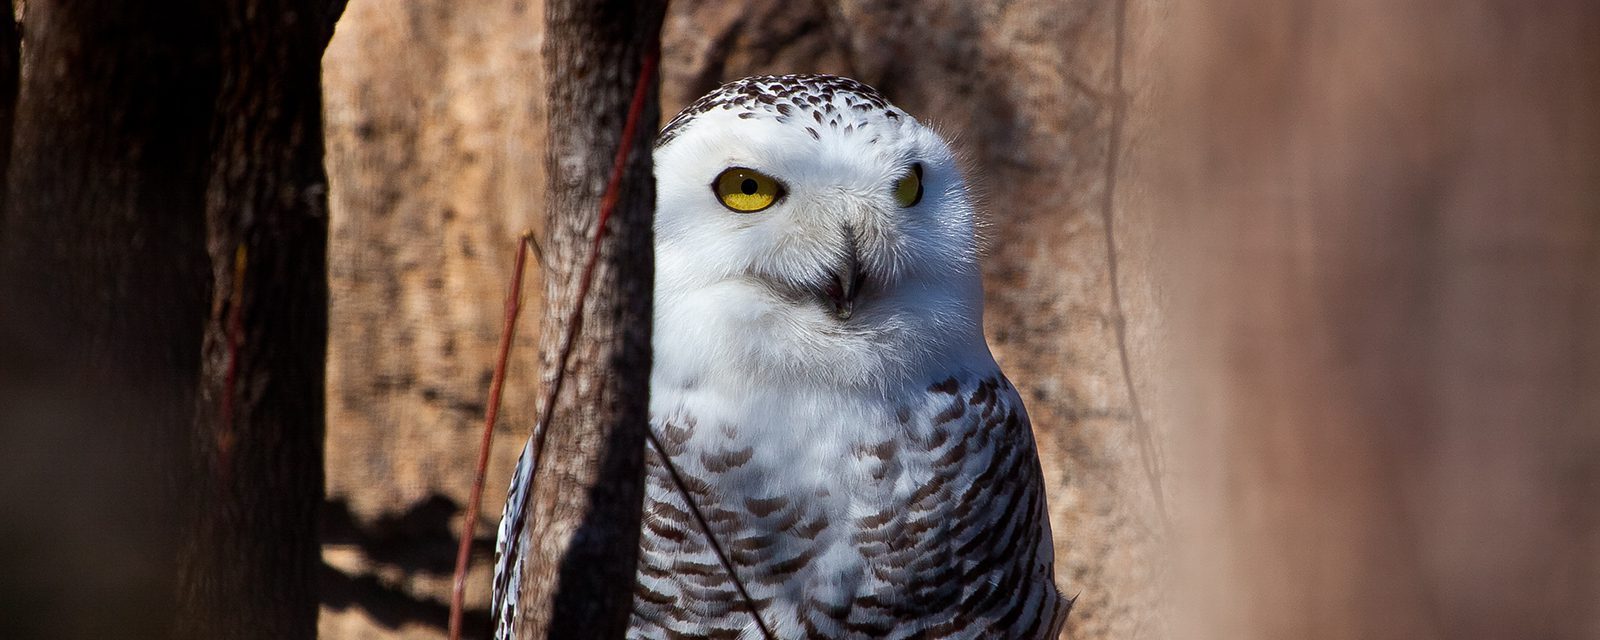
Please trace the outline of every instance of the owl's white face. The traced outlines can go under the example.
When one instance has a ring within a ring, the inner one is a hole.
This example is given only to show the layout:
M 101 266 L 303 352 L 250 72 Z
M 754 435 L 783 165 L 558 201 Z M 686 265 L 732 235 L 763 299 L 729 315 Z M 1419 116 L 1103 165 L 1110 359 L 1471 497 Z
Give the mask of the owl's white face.
M 748 79 L 725 86 L 689 108 L 667 127 L 656 153 L 656 384 L 696 384 L 721 375 L 783 383 L 880 387 L 913 375 L 930 360 L 987 353 L 981 334 L 981 291 L 972 207 L 950 148 L 930 129 L 890 105 L 869 88 L 846 79 L 821 76 Z

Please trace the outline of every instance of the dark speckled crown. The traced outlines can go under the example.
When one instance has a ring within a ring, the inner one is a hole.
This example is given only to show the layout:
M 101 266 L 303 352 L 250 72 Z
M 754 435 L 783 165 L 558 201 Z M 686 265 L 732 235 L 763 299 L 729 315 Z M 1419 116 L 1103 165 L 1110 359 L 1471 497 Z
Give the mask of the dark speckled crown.
M 897 121 L 901 116 L 877 90 L 861 82 L 845 77 L 820 74 L 794 74 L 779 76 L 753 76 L 730 82 L 698 99 L 680 112 L 662 129 L 655 145 L 660 148 L 670 142 L 700 115 L 715 110 L 736 111 L 739 118 L 771 117 L 786 124 L 799 117 L 813 138 L 820 138 L 818 130 L 824 127 L 840 129 L 847 133 L 865 123 L 870 116 L 878 116 Z

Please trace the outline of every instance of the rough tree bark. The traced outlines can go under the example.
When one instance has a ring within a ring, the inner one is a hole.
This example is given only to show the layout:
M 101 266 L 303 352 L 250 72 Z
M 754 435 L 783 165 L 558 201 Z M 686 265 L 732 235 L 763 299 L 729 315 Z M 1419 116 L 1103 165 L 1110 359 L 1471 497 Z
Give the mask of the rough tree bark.
M 653 269 L 652 253 L 654 194 L 651 154 L 659 114 L 653 77 L 626 164 L 615 213 L 610 220 L 562 391 L 548 411 L 548 439 L 526 510 L 528 550 L 520 591 L 518 634 L 524 638 L 622 638 L 631 611 L 643 489 L 642 464 L 647 426 Z M 554 382 L 557 360 L 580 285 L 600 205 L 645 55 L 657 46 L 664 5 L 653 2 L 558 0 L 546 4 L 547 105 L 549 117 L 547 255 L 546 304 L 540 344 L 545 389 Z
M 1162 194 L 1161 233 L 1182 257 L 1180 313 L 1191 389 L 1177 462 L 1184 462 L 1192 551 L 1191 618 L 1180 627 L 1192 638 L 1593 638 L 1600 634 L 1600 214 L 1600 52 L 1600 5 L 1584 0 L 1447 2 L 1229 0 L 1188 5 L 1173 21 L 1185 26 L 1175 47 L 1167 149 L 1146 159 L 1172 162 L 1144 183 Z
M 323 165 L 320 60 L 344 0 L 240 0 L 221 4 L 219 29 L 222 78 L 213 127 L 206 205 L 213 302 L 205 329 L 202 376 L 192 443 L 194 481 L 180 562 L 179 638 L 308 638 L 316 636 L 318 569 L 321 565 L 317 522 L 323 494 L 324 374 L 327 327 L 327 180 Z

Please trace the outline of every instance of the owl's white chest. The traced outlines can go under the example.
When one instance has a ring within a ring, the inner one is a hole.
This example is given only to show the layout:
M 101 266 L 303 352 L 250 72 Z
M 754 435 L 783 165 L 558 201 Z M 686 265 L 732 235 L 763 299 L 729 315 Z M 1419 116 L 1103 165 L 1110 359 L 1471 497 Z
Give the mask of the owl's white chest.
M 861 454 L 863 448 L 905 438 L 913 425 L 905 425 L 895 418 L 900 407 L 892 400 L 848 390 L 820 389 L 799 387 L 759 389 L 702 385 L 692 388 L 653 388 L 651 413 L 654 422 L 691 422 L 683 465 L 706 470 L 705 479 L 721 491 L 731 495 L 765 497 L 782 495 L 800 497 L 828 507 L 843 518 L 853 506 L 876 507 L 892 497 L 885 494 L 881 460 Z M 740 454 L 748 449 L 750 462 L 726 469 L 718 467 L 715 458 L 725 452 Z
M 805 601 L 847 603 L 868 594 L 897 591 L 900 587 L 875 576 L 869 561 L 860 552 L 853 522 L 900 504 L 929 473 L 914 461 L 885 461 L 869 453 L 876 446 L 905 439 L 894 401 L 854 393 L 814 389 L 741 390 L 740 396 L 706 384 L 692 389 L 662 389 L 652 398 L 652 423 L 665 436 L 683 438 L 672 460 L 684 475 L 706 488 L 707 495 L 698 499 L 719 531 L 724 547 L 736 547 L 746 540 L 761 540 L 759 551 L 736 560 L 754 598 L 772 602 L 766 614 L 784 637 L 800 634 L 798 609 Z M 674 490 L 657 485 L 650 489 L 658 500 Z M 792 572 L 780 567 L 803 558 Z

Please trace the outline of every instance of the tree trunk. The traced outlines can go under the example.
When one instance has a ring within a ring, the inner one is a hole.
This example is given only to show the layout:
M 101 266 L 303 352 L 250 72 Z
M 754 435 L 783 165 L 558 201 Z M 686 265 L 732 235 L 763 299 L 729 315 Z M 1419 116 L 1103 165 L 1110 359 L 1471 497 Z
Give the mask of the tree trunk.
M 12 608 L 22 637 L 164 637 L 171 632 L 179 488 L 199 371 L 202 324 L 207 307 L 204 242 L 204 191 L 209 128 L 217 83 L 212 15 L 207 2 L 182 2 L 162 13 L 90 2 L 29 2 L 25 27 L 27 41 L 0 237 L 0 377 L 4 467 L 19 478 L 1 482 L 8 500 L 19 504 L 5 519 L 17 523 L 20 547 L 5 543 L 15 564 L 1 571 L 29 586 L 23 607 Z
M 651 154 L 658 109 L 653 78 L 625 168 L 616 209 L 608 227 L 563 388 L 549 412 L 546 449 L 534 476 L 535 490 L 527 504 L 527 541 L 517 627 L 522 638 L 622 638 L 631 612 L 643 490 L 642 462 L 648 425 L 654 189 Z M 549 190 L 547 304 L 540 338 L 545 387 L 554 383 L 556 362 L 578 292 L 599 210 L 644 57 L 656 46 L 663 8 L 660 3 L 556 1 L 546 5 L 549 133 Z
M 1200 638 L 1592 638 L 1600 634 L 1600 199 L 1600 47 L 1600 5 L 1585 0 L 1444 2 L 1226 0 L 1189 6 L 1174 17 L 1181 30 L 1169 104 L 1171 146 L 1149 159 L 1172 162 L 1146 182 L 1164 195 L 1161 231 L 1182 259 L 1180 317 L 1192 354 L 1183 451 L 1193 550 L 1202 550 L 1189 592 L 1197 606 L 1182 636 Z
M 17 23 L 13 18 L 15 10 L 11 1 L 7 0 L 3 6 L 4 14 L 0 16 L 0 211 L 4 211 L 5 194 L 4 181 L 10 160 L 16 102 L 20 77 L 20 36 Z
M 316 513 L 321 497 L 322 369 L 325 328 L 325 215 L 318 60 L 337 9 L 188 2 L 163 10 L 44 0 L 27 6 L 25 51 L 12 140 L 0 232 L 0 415 L 0 465 L 8 475 L 0 494 L 18 526 L 1 542 L 0 571 L 27 586 L 5 609 L 32 614 L 6 617 L 4 637 L 309 637 L 315 633 Z M 13 37 L 0 55 L 0 72 L 10 79 L 17 45 Z M 9 90 L 0 84 L 0 118 L 10 112 Z M 218 260 L 208 274 L 207 248 Z
M 343 3 L 338 0 L 279 0 L 225 3 L 220 24 L 222 79 L 212 133 L 210 180 L 205 198 L 213 300 L 205 330 L 202 377 L 192 447 L 196 467 L 180 571 L 180 638 L 308 638 L 316 636 L 318 569 L 321 565 L 317 521 L 323 491 L 324 379 L 327 326 L 327 180 L 323 165 L 320 59 Z

